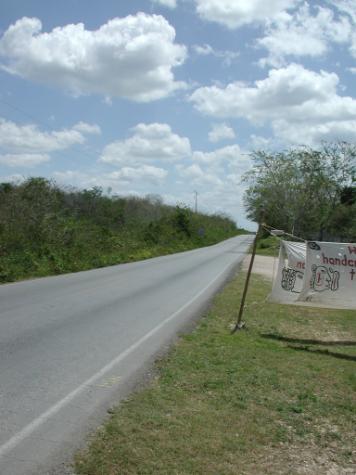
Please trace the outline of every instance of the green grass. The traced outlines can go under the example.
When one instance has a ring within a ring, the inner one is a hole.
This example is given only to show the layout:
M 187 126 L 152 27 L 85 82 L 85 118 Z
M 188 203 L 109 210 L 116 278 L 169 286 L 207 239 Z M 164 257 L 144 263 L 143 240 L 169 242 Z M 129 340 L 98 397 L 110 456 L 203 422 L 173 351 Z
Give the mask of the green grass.
M 267 304 L 266 300 L 271 284 L 253 275 L 244 317 L 248 328 L 231 336 L 230 330 L 235 320 L 243 283 L 243 276 L 239 276 L 217 296 L 211 308 L 191 334 L 183 336 L 167 356 L 157 362 L 157 375 L 147 388 L 135 394 L 115 409 L 106 424 L 91 437 L 89 447 L 76 456 L 76 473 L 84 475 L 143 474 L 227 474 L 231 475 L 352 473 L 356 463 L 354 444 L 356 434 L 356 323 L 355 312 Z
M 256 252 L 256 254 L 260 255 L 271 256 L 278 256 L 280 241 L 281 240 L 273 236 L 267 236 L 269 237 L 263 238 L 258 240 Z

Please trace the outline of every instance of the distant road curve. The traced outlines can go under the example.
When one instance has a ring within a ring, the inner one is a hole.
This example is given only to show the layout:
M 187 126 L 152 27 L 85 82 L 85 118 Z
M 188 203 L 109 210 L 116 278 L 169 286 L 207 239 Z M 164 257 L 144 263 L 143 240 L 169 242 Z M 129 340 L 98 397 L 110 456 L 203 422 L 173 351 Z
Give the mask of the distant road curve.
M 101 422 L 106 410 L 129 392 L 146 371 L 153 359 L 185 325 L 197 315 L 244 257 L 253 237 L 245 234 L 213 246 L 138 262 L 71 274 L 1 285 L 0 287 L 0 475 L 57 474 L 70 473 L 65 465 L 88 432 Z

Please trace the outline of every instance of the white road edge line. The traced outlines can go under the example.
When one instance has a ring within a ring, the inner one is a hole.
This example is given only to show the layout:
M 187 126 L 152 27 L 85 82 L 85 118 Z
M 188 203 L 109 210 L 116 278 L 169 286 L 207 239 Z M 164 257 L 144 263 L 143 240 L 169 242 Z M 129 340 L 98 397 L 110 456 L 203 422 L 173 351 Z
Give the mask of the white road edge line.
M 37 429 L 49 419 L 56 414 L 87 388 L 92 385 L 139 347 L 143 343 L 156 333 L 169 322 L 187 308 L 204 293 L 231 267 L 236 263 L 231 263 L 226 267 L 212 281 L 190 300 L 180 308 L 147 333 L 95 374 L 62 399 L 56 403 L 9 439 L 6 443 L 0 446 L 0 459 L 33 433 Z

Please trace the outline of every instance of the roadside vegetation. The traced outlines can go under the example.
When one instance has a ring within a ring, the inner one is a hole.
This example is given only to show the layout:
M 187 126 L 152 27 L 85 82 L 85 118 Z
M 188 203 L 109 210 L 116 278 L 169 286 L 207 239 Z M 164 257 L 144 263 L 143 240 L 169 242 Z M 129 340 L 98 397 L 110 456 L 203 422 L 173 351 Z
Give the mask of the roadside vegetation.
M 356 437 L 356 325 L 355 312 L 280 305 L 265 302 L 271 283 L 259 277 L 252 277 L 244 318 L 248 328 L 231 336 L 230 331 L 234 323 L 244 281 L 244 275 L 240 275 L 217 296 L 213 305 L 192 334 L 183 336 L 166 357 L 156 363 L 157 375 L 149 387 L 135 394 L 111 412 L 110 418 L 92 438 L 89 447 L 77 455 L 75 469 L 80 475 L 145 474 L 225 474 L 237 475 L 278 474 L 304 475 L 331 474 L 344 475 L 354 473 L 356 458 L 354 442 Z
M 257 240 L 256 254 L 259 255 L 272 256 L 277 257 L 279 253 L 280 239 L 273 236 L 269 235 L 265 233 Z
M 54 182 L 39 177 L 31 178 L 20 184 L 0 183 L 0 282 L 9 282 L 24 278 L 50 275 L 77 271 L 143 259 L 213 244 L 243 232 L 236 228 L 236 224 L 226 216 L 194 213 L 185 206 L 169 206 L 163 203 L 159 196 L 153 195 L 145 198 L 113 196 L 104 195 L 100 187 L 81 191 L 74 189 L 62 189 Z
M 244 199 L 247 216 L 253 221 L 266 223 L 275 228 L 280 229 L 304 239 L 330 240 L 345 242 L 354 242 L 356 238 L 356 145 L 341 142 L 337 143 L 324 144 L 319 148 L 300 147 L 281 152 L 257 151 L 251 154 L 253 165 L 250 171 L 245 174 L 245 181 L 248 186 Z

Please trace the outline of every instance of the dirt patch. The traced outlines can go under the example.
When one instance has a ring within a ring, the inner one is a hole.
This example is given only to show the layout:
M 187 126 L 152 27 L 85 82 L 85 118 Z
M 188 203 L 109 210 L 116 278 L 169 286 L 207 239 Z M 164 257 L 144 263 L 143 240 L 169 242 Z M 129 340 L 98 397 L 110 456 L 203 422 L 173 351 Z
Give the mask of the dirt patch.
M 255 258 L 252 271 L 253 273 L 261 275 L 267 278 L 272 280 L 274 276 L 277 271 L 278 262 L 278 258 L 267 256 L 256 255 Z M 243 262 L 243 270 L 247 270 L 251 259 L 251 255 L 247 255 Z
M 335 452 L 341 448 L 336 447 L 323 450 L 313 444 L 308 447 L 301 445 L 291 445 L 282 443 L 277 447 L 271 447 L 262 457 L 261 455 L 254 461 L 253 465 L 245 466 L 241 475 L 259 475 L 263 473 L 266 475 L 356 475 L 355 467 L 349 464 L 343 467 L 338 463 L 334 461 L 335 457 Z

